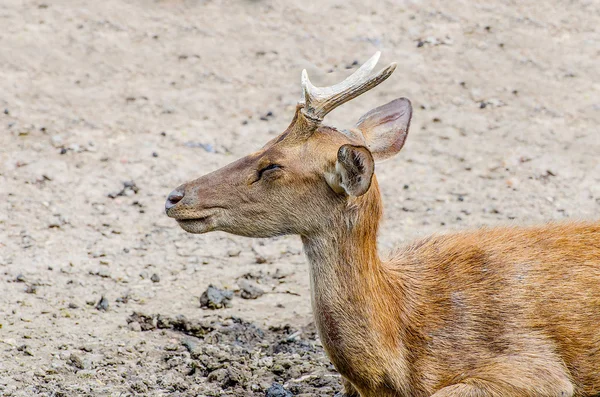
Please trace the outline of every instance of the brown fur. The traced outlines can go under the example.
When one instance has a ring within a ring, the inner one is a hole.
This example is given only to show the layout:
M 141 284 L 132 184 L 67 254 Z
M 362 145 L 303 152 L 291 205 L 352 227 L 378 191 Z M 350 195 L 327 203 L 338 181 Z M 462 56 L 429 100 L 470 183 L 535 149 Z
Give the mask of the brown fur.
M 600 224 L 572 223 L 547 225 L 542 227 L 485 229 L 475 232 L 434 236 L 405 247 L 385 262 L 377 259 L 375 245 L 378 218 L 372 216 L 381 205 L 376 188 L 373 193 L 352 203 L 359 227 L 337 228 L 329 237 L 337 246 L 304 240 L 313 272 L 318 269 L 319 273 L 314 275 L 315 317 L 324 334 L 323 343 L 335 366 L 363 396 L 588 396 L 600 393 L 600 235 Z M 328 259 L 327 267 L 319 263 Z
M 356 132 L 344 134 L 326 126 L 313 131 L 299 115 L 300 106 L 291 127 L 259 151 L 177 189 L 178 200 L 168 203 L 167 215 L 176 218 L 185 230 L 196 233 L 221 230 L 245 236 L 262 237 L 283 234 L 300 234 L 310 265 L 312 300 L 316 322 L 327 354 L 344 379 L 346 394 L 365 397 L 420 396 L 590 396 L 600 394 L 600 223 L 551 224 L 530 228 L 502 228 L 430 237 L 407 246 L 385 261 L 378 258 L 376 238 L 382 207 L 378 184 L 372 173 L 372 157 Z M 383 146 L 380 156 L 389 156 L 398 151 L 409 127 L 405 120 L 397 118 L 405 126 L 404 137 L 383 140 L 396 146 Z M 402 128 L 387 125 L 388 116 L 366 123 L 381 129 L 375 133 L 398 133 Z M 406 116 L 406 101 L 395 101 L 373 114 L 389 113 L 401 105 Z M 279 167 L 264 169 L 272 163 Z M 344 157 L 337 154 L 345 147 Z

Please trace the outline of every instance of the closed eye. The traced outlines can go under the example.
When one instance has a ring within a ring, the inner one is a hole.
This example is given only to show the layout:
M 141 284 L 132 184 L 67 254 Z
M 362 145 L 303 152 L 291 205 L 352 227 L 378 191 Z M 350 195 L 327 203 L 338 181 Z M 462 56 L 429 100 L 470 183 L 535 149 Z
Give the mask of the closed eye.
M 258 171 L 258 179 L 261 179 L 262 177 L 265 172 L 279 169 L 283 168 L 283 167 L 277 164 L 271 164 L 267 166 Z

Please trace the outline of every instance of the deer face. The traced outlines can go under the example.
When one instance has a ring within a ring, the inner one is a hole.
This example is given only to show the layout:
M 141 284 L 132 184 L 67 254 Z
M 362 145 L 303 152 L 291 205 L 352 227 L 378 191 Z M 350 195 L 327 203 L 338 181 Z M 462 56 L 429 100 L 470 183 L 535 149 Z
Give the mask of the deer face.
M 183 229 L 192 233 L 202 233 L 217 230 L 250 237 L 266 237 L 285 234 L 309 235 L 331 225 L 331 217 L 343 212 L 350 198 L 361 196 L 368 191 L 373 177 L 375 160 L 389 157 L 399 151 L 405 141 L 412 111 L 409 100 L 403 98 L 395 100 L 364 115 L 353 130 L 341 132 L 333 128 L 320 126 L 321 118 L 335 107 L 359 94 L 361 83 L 363 92 L 382 81 L 393 71 L 394 64 L 373 77 L 348 82 L 367 67 L 369 74 L 377 60 L 378 54 L 344 82 L 328 89 L 329 97 L 323 95 L 321 89 L 312 86 L 304 72 L 303 79 L 305 102 L 298 105 L 294 119 L 286 131 L 259 150 L 218 170 L 180 186 L 170 194 L 165 205 L 167 215 L 176 219 Z

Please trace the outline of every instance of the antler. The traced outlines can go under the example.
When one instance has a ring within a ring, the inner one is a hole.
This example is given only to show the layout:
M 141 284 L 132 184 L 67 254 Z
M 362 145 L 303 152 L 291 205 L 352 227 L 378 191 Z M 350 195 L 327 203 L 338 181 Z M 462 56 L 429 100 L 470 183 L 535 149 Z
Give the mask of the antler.
M 307 117 L 315 121 L 319 122 L 330 112 L 337 107 L 373 88 L 381 83 L 385 80 L 392 74 L 396 67 L 396 63 L 392 63 L 375 75 L 369 76 L 379 59 L 381 53 L 379 51 L 373 56 L 354 73 L 342 82 L 330 87 L 315 87 L 309 80 L 306 70 L 302 71 L 302 84 L 304 99 L 304 107 L 302 110 Z

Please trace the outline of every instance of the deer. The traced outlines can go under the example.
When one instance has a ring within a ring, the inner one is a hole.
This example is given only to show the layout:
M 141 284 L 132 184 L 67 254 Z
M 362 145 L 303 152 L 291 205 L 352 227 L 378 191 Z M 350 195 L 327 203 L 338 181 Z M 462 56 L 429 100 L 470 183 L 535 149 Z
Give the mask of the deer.
M 434 235 L 400 247 L 382 259 L 377 248 L 378 226 L 382 217 L 382 202 L 374 165 L 395 155 L 404 147 L 412 116 L 411 102 L 401 96 L 360 116 L 354 128 L 346 130 L 323 125 L 323 118 L 334 109 L 381 84 L 396 70 L 395 62 L 374 74 L 379 52 L 342 82 L 330 87 L 315 87 L 304 69 L 301 79 L 303 96 L 287 129 L 255 152 L 213 172 L 179 186 L 167 196 L 165 213 L 187 232 L 200 234 L 215 231 L 256 238 L 299 234 L 309 265 L 311 300 L 315 322 L 323 348 L 342 378 L 342 396 L 379 397 L 415 396 L 454 397 L 600 396 L 600 225 L 599 221 L 550 223 L 538 226 L 504 226 Z

